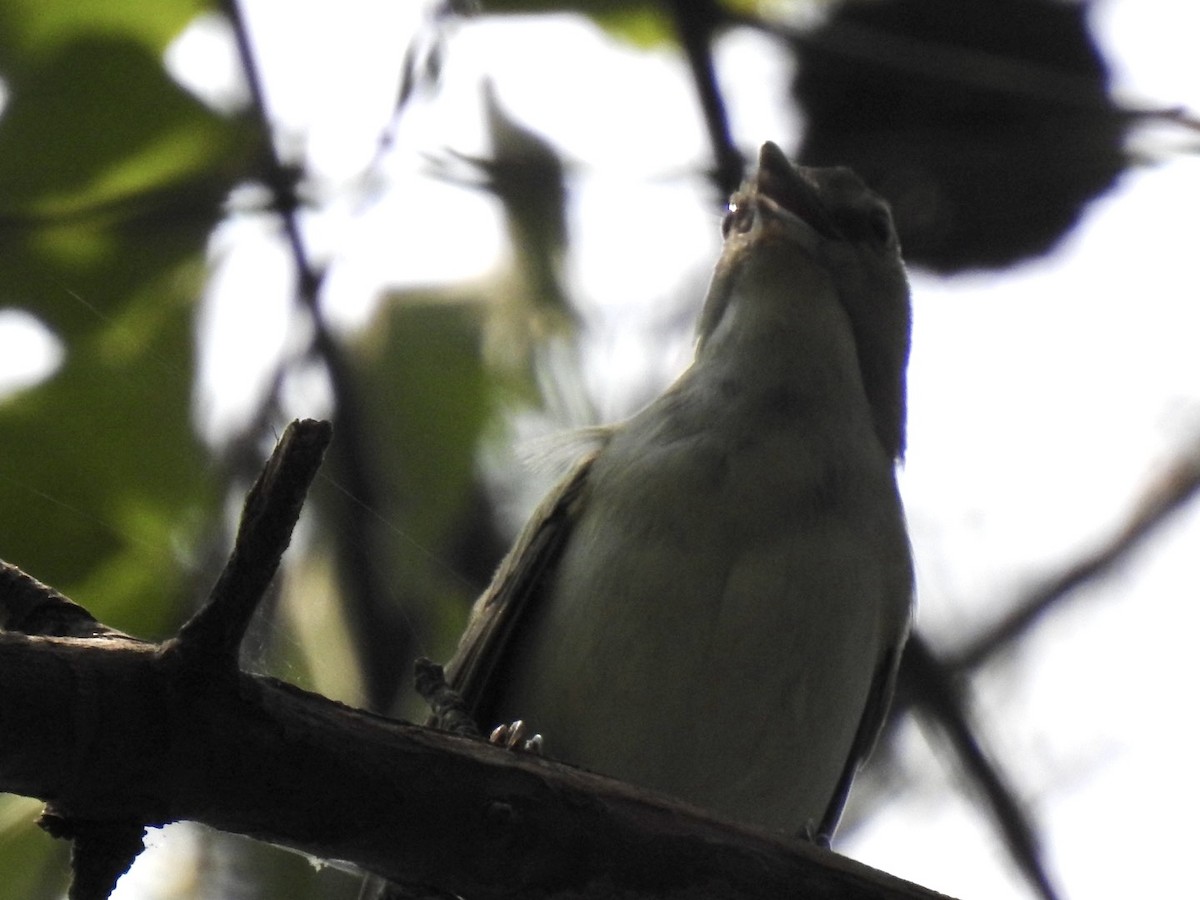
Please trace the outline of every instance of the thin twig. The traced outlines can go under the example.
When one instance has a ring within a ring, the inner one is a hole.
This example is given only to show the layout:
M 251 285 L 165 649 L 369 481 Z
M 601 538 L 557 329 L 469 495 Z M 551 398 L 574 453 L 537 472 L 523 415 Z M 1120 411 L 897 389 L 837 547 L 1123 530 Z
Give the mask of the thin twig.
M 986 801 L 1011 857 L 1043 900 L 1057 900 L 1058 895 L 1052 884 L 1044 862 L 1036 827 L 1002 771 L 985 750 L 970 720 L 962 693 L 952 672 L 919 633 L 914 633 L 906 646 L 901 667 L 901 682 L 904 695 L 914 708 L 935 725 L 954 753 L 970 783 L 977 787 Z
M 689 63 L 693 80 L 700 102 L 714 158 L 715 168 L 712 174 L 722 201 L 737 188 L 743 177 L 745 162 L 733 143 L 724 101 L 717 81 L 711 46 L 713 34 L 724 14 L 712 0 L 672 0 L 670 5 L 679 39 Z
M 271 119 L 246 23 L 237 0 L 221 0 L 234 28 L 239 55 L 268 149 L 264 161 L 264 178 L 274 196 L 274 205 L 282 219 L 297 276 L 297 299 L 310 315 L 313 328 L 312 353 L 325 365 L 335 405 L 335 422 L 339 437 L 335 460 L 335 477 L 340 489 L 369 510 L 380 508 L 368 450 L 366 419 L 358 399 L 349 363 L 326 323 L 319 302 L 324 273 L 313 265 L 299 224 L 296 170 L 282 163 L 272 140 Z M 369 704 L 376 709 L 387 708 L 400 683 L 399 673 L 411 653 L 412 634 L 402 617 L 387 614 L 394 588 L 385 583 L 371 557 L 372 540 L 368 516 L 346 515 L 337 528 L 350 624 L 361 652 Z
M 176 649 L 182 653 L 222 662 L 229 667 L 236 667 L 239 646 L 251 619 L 286 550 L 309 488 L 333 435 L 330 423 L 312 420 L 298 420 L 290 424 L 256 482 L 248 493 L 233 550 L 206 603 L 179 632 Z
M 953 671 L 963 673 L 975 669 L 1020 638 L 1045 614 L 1082 586 L 1105 575 L 1143 544 L 1146 538 L 1196 495 L 1200 490 L 1200 445 L 1183 453 L 1147 487 L 1124 526 L 1105 544 L 1093 553 L 1085 556 L 1034 590 L 1014 607 L 1001 621 L 973 640 L 956 653 L 947 655 L 946 663 Z
M 296 192 L 298 173 L 296 169 L 285 165 L 280 158 L 274 144 L 270 118 L 262 78 L 254 55 L 246 22 L 237 0 L 222 0 L 222 5 L 232 24 L 241 65 L 246 79 L 252 102 L 264 133 L 267 151 L 264 155 L 265 180 L 273 196 L 276 208 L 281 216 L 300 282 L 298 293 L 302 302 L 319 318 L 317 298 L 322 277 L 312 266 L 298 222 L 299 201 Z

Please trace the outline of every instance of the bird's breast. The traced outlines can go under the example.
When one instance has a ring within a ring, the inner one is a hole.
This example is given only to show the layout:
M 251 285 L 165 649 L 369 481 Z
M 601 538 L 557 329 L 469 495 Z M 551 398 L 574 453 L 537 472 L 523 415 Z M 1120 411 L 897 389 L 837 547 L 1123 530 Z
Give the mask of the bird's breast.
M 860 440 L 842 447 L 826 428 L 819 437 L 783 417 L 777 426 L 731 433 L 729 410 L 698 418 L 685 405 L 631 422 L 616 434 L 592 467 L 585 503 L 561 557 L 514 648 L 501 716 L 522 717 L 546 734 L 548 753 L 781 831 L 820 820 L 846 758 L 879 660 L 898 639 L 908 614 L 907 545 L 890 460 Z M 757 399 L 786 409 L 798 400 L 782 393 Z

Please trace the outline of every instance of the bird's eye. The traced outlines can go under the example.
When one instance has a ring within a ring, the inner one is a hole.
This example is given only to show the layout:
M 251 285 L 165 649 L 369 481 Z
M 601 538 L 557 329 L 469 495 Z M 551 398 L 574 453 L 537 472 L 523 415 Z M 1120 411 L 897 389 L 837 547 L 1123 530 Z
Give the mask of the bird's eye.
M 732 229 L 744 234 L 752 226 L 753 214 L 751 206 L 731 202 L 722 222 L 722 237 L 727 239 Z
M 870 235 L 882 244 L 887 244 L 892 238 L 892 225 L 891 216 L 885 208 L 877 206 L 870 211 L 867 221 Z

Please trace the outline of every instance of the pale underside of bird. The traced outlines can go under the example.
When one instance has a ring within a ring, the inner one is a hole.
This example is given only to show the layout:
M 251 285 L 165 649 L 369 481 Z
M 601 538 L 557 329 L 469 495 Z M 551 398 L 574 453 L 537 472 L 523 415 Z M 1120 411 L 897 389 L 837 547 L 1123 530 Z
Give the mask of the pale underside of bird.
M 744 823 L 827 840 L 837 823 L 854 773 L 870 750 L 884 720 L 911 614 L 912 564 L 894 470 L 904 450 L 905 381 L 910 317 L 907 284 L 887 206 L 846 169 L 799 169 L 769 142 L 762 148 L 757 171 L 730 200 L 723 249 L 701 314 L 695 361 L 663 395 L 627 421 L 596 431 L 596 445 L 540 504 L 476 608 L 446 675 L 484 727 L 520 717 L 543 734 L 546 755 L 678 797 Z

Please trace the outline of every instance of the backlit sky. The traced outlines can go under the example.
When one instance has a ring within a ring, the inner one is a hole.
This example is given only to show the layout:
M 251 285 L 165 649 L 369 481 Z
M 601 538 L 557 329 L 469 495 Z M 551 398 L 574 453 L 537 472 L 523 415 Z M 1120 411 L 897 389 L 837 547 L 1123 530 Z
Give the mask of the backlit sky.
M 442 92 L 408 111 L 377 174 L 389 188 L 379 200 L 357 186 L 390 113 L 398 61 L 418 19 L 416 3 L 251 0 L 247 8 L 279 132 L 301 147 L 337 202 L 309 233 L 314 247 L 336 259 L 330 282 L 330 315 L 347 330 L 364 322 L 372 299 L 386 287 L 485 277 L 508 259 L 499 214 L 483 196 L 427 178 L 422 154 L 482 152 L 481 81 L 486 75 L 513 116 L 554 140 L 572 164 L 572 289 L 585 314 L 586 383 L 602 418 L 628 413 L 633 383 L 665 382 L 687 362 L 687 340 L 649 340 L 677 310 L 663 305 L 694 283 L 696 310 L 719 243 L 718 218 L 696 189 L 707 143 L 684 65 L 672 53 L 634 51 L 578 19 L 480 21 L 451 38 Z M 1159 467 L 1200 437 L 1200 225 L 1200 155 L 1164 154 L 1164 163 L 1128 173 L 1053 255 L 1010 272 L 942 280 L 913 272 L 915 328 L 910 378 L 910 445 L 902 479 L 919 571 L 919 626 L 946 648 L 978 630 L 1041 577 L 1053 573 L 1115 529 Z M 1040 627 L 1018 656 L 988 669 L 976 687 L 984 733 L 1048 834 L 1048 861 L 1066 898 L 1172 895 L 1195 879 L 1189 868 L 1200 783 L 1192 758 L 1200 512 L 1191 508 L 1116 576 Z M 845 854 L 943 892 L 979 900 L 1022 896 L 1002 857 L 945 772 L 920 762 L 930 751 L 915 728 L 902 742 L 913 756 L 917 780 L 838 847 Z M 249 384 L 272 364 L 236 345 L 237 334 L 270 334 L 287 313 L 286 255 L 269 229 L 228 228 L 213 244 L 223 262 L 210 291 L 205 321 L 212 339 L 198 424 L 216 436 L 246 413 L 230 384 Z M 1100 0 L 1092 14 L 1121 99 L 1200 110 L 1200 74 L 1195 63 L 1200 7 L 1189 0 Z M 721 44 L 718 61 L 738 143 L 748 151 L 766 138 L 792 147 L 799 132 L 785 105 L 786 64 L 764 38 L 733 34 Z M 219 29 L 198 27 L 177 46 L 171 62 L 186 82 L 236 91 L 231 52 Z M 134 871 L 117 892 L 123 900 L 161 895 Z M 320 399 L 299 395 L 296 414 L 320 414 Z M 1177 133 L 1150 143 L 1155 150 L 1183 143 Z M 233 297 L 262 297 L 252 312 Z
M 947 647 L 986 624 L 1029 585 L 1060 568 L 1117 526 L 1157 467 L 1200 434 L 1200 275 L 1195 204 L 1200 195 L 1200 157 L 1173 155 L 1166 163 L 1129 173 L 1052 256 L 1004 274 L 939 279 L 913 273 L 915 328 L 910 380 L 910 441 L 902 480 L 918 563 L 921 627 Z M 702 126 L 684 66 L 673 53 L 631 51 L 579 19 L 482 22 L 461 30 L 450 42 L 444 84 L 436 98 L 409 111 L 384 167 L 393 194 L 364 211 L 349 204 L 340 225 L 319 234 L 338 259 L 329 297 L 347 326 L 360 321 L 373 283 L 414 284 L 492 273 L 508 258 L 495 208 L 481 196 L 422 177 L 421 154 L 482 153 L 481 79 L 492 78 L 502 104 L 518 119 L 552 139 L 572 163 L 573 291 L 586 316 L 587 383 L 601 418 L 629 412 L 631 384 L 664 383 L 688 361 L 686 336 L 665 345 L 659 336 L 682 284 L 694 283 L 696 309 L 718 244 L 717 220 L 692 174 L 707 161 Z M 1116 578 L 1042 626 L 1017 658 L 989 669 L 976 687 L 984 734 L 1046 829 L 1049 863 L 1066 897 L 1145 897 L 1192 881 L 1186 870 L 1200 785 L 1185 753 L 1192 727 L 1193 642 L 1200 585 L 1200 514 L 1191 509 Z M 394 67 L 401 25 L 367 28 L 373 17 L 397 15 L 360 0 L 332 8 L 306 3 L 308 31 L 278 32 L 265 2 L 253 6 L 275 113 L 333 181 L 353 179 L 370 156 L 392 97 L 371 63 Z M 919 779 L 839 847 L 851 856 L 947 893 L 983 900 L 1020 895 L 1007 865 L 945 771 L 928 763 L 925 740 L 915 728 L 905 738 Z M 1194 63 L 1200 13 L 1188 0 L 1107 0 L 1093 10 L 1100 42 L 1113 63 L 1115 90 L 1129 102 L 1200 107 L 1200 76 Z M 723 41 L 717 59 L 738 142 L 748 151 L 767 138 L 792 146 L 798 132 L 783 95 L 788 67 L 767 40 L 743 33 Z M 328 47 L 329 68 L 310 66 L 312 46 Z M 1176 135 L 1149 143 L 1155 150 L 1183 139 Z

